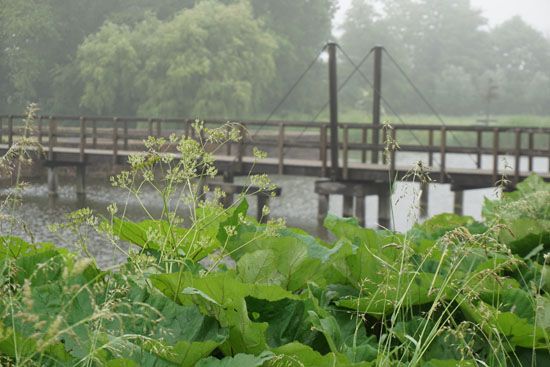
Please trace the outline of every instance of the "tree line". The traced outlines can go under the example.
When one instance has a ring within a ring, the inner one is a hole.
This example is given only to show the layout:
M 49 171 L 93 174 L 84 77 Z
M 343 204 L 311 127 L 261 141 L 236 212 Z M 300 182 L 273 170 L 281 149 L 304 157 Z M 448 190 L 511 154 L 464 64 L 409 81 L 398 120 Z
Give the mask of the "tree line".
M 337 1 L 331 0 L 0 0 L 0 112 L 18 113 L 28 101 L 38 102 L 47 113 L 165 116 L 240 117 L 264 116 L 273 109 L 328 40 L 334 39 L 333 24 Z M 520 18 L 513 18 L 492 29 L 468 0 L 354 0 L 336 39 L 356 63 L 375 45 L 383 45 L 441 113 L 471 115 L 485 112 L 550 114 L 550 41 Z M 276 113 L 311 115 L 320 109 L 327 97 L 326 58 L 319 57 L 308 74 Z M 427 107 L 418 102 L 406 80 L 385 57 L 383 94 L 398 113 L 426 113 Z M 343 90 L 341 95 L 343 108 L 368 110 L 372 91 L 366 81 L 356 75 Z M 341 57 L 339 61 L 341 80 L 352 71 L 351 64 Z M 369 77 L 372 65 L 370 60 L 361 69 Z

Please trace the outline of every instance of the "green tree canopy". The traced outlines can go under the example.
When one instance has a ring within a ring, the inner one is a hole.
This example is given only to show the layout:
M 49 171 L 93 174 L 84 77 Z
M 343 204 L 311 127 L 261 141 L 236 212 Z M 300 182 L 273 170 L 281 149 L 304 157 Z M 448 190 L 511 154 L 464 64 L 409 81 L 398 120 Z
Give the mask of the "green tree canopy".
M 251 110 L 273 79 L 276 70 L 273 55 L 277 43 L 253 18 L 250 7 L 244 2 L 226 5 L 213 1 L 202 1 L 193 8 L 181 11 L 170 20 L 163 22 L 151 15 L 133 27 L 108 23 L 96 34 L 87 38 L 78 51 L 77 61 L 84 87 L 81 105 L 97 113 L 130 113 L 134 111 L 143 115 L 183 116 L 204 115 L 234 116 Z

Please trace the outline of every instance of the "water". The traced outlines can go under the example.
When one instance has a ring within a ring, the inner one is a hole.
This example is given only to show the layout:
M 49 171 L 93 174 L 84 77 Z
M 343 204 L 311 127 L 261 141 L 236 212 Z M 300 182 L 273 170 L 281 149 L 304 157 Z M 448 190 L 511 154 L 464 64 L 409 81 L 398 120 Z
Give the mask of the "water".
M 64 222 L 66 214 L 83 207 L 88 207 L 100 215 L 108 216 L 106 208 L 110 203 L 116 203 L 119 208 L 127 208 L 126 215 L 134 220 L 146 219 L 144 211 L 136 201 L 119 189 L 111 187 L 107 179 L 89 180 L 87 184 L 87 196 L 84 202 L 79 202 L 76 198 L 74 186 L 71 182 L 61 179 L 58 198 L 54 201 L 49 199 L 46 184 L 32 184 L 25 191 L 22 205 L 16 210 L 16 216 L 27 224 L 36 241 L 49 241 L 65 247 L 75 249 L 76 235 L 68 230 L 63 230 L 58 233 L 51 233 L 48 228 L 51 224 Z M 298 227 L 316 235 L 322 232 L 317 226 L 317 196 L 313 191 L 316 178 L 285 176 L 271 176 L 272 181 L 282 187 L 282 196 L 271 200 L 271 217 L 285 217 L 288 225 Z M 394 228 L 398 231 L 407 231 L 418 219 L 418 207 L 419 185 L 401 182 L 396 185 L 396 189 L 392 199 Z M 453 211 L 454 197 L 448 185 L 430 184 L 430 188 L 428 216 Z M 464 194 L 464 214 L 472 216 L 477 219 L 481 219 L 481 209 L 485 197 L 493 199 L 497 196 L 494 189 L 467 190 Z M 124 257 L 96 233 L 89 233 L 92 245 L 90 251 L 99 258 L 99 263 L 110 264 Z M 143 205 L 155 215 L 161 211 L 161 202 L 154 192 L 145 190 L 142 196 Z M 368 227 L 377 227 L 377 197 L 367 197 L 366 202 L 367 213 L 366 220 Z M 328 211 L 337 215 L 342 214 L 342 197 L 332 195 Z M 448 162 L 449 166 L 459 160 L 468 167 L 473 164 L 467 160 L 449 155 Z M 412 164 L 416 157 L 404 155 L 398 158 L 398 164 Z M 547 160 L 535 161 L 535 170 L 542 171 L 547 167 Z M 250 202 L 250 215 L 256 213 L 254 198 Z M 5 195 L 7 189 L 2 189 L 0 193 Z M 4 223 L 2 234 L 6 234 Z M 243 182 L 244 179 L 237 179 L 236 182 Z

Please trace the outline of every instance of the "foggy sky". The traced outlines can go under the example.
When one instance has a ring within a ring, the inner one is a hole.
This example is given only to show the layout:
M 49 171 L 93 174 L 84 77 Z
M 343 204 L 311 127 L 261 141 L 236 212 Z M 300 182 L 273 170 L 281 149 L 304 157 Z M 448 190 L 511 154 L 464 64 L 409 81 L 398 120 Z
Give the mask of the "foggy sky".
M 470 0 L 475 7 L 481 9 L 484 15 L 488 19 L 491 26 L 496 25 L 516 15 L 520 15 L 523 19 L 550 37 L 550 0 Z M 340 8 L 336 18 L 336 23 L 341 24 L 344 17 L 345 11 L 349 6 L 352 0 L 339 0 Z

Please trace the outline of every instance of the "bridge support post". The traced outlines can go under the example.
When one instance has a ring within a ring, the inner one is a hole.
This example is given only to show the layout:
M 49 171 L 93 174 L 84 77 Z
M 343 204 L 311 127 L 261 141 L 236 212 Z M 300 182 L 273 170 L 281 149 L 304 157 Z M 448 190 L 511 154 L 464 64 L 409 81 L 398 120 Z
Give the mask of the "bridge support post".
M 378 197 L 379 204 L 378 205 L 378 223 L 380 227 L 387 229 L 391 229 L 391 192 L 388 187 L 388 189 L 384 189 L 379 192 Z
M 428 217 L 429 209 L 429 189 L 430 187 L 428 183 L 421 183 L 420 186 L 421 193 L 420 194 L 420 205 L 419 203 L 420 218 L 426 218 Z
M 84 199 L 86 195 L 85 172 L 86 170 L 84 165 L 78 165 L 76 168 L 76 194 L 78 199 Z
M 47 177 L 48 195 L 51 197 L 57 197 L 58 195 L 58 176 L 55 167 L 48 167 L 47 170 Z
M 343 214 L 342 216 L 346 218 L 353 217 L 353 212 L 354 196 L 344 195 L 343 198 Z
M 365 227 L 366 223 L 366 215 L 365 196 L 360 195 L 355 197 L 355 217 L 356 217 L 358 221 L 360 226 Z
M 374 49 L 374 92 L 373 97 L 372 120 L 373 126 L 372 143 L 377 146 L 380 140 L 381 107 L 382 78 L 382 57 L 383 47 L 377 45 Z M 373 164 L 378 164 L 379 160 L 379 153 L 378 148 L 373 148 L 371 160 Z
M 325 218 L 327 217 L 329 208 L 329 200 L 330 196 L 327 194 L 323 194 L 319 193 L 318 196 L 318 214 L 317 218 L 318 222 L 318 226 L 321 227 L 323 226 Z
M 455 191 L 454 194 L 454 213 L 458 215 L 463 215 L 463 209 L 464 195 L 464 191 L 460 190 L 461 191 Z
M 329 56 L 328 67 L 329 65 L 329 89 L 330 111 L 330 141 L 331 163 L 331 171 L 330 176 L 333 182 L 341 179 L 341 173 L 339 167 L 339 143 L 338 132 L 339 128 L 338 123 L 338 93 L 337 70 L 337 62 L 336 55 L 337 47 L 336 43 L 328 43 L 327 47 Z

